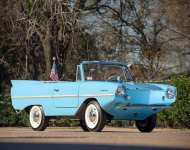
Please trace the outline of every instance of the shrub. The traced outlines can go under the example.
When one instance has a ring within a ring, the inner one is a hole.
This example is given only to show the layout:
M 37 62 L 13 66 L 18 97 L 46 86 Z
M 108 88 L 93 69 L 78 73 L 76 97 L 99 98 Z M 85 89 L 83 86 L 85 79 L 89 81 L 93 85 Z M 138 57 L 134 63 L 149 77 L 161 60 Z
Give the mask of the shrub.
M 181 76 L 177 77 L 172 77 L 172 78 L 169 83 L 177 87 L 177 99 L 176 101 L 170 109 L 166 110 L 163 111 L 158 114 L 158 125 L 161 126 L 165 127 L 184 128 L 190 128 L 190 78 L 186 76 Z
M 0 124 L 1 128 L 3 126 L 27 126 L 29 125 L 28 120 L 28 116 L 26 112 L 24 110 L 22 113 L 18 115 L 14 110 L 11 104 L 11 100 L 9 96 L 7 97 L 1 96 L 0 99 Z

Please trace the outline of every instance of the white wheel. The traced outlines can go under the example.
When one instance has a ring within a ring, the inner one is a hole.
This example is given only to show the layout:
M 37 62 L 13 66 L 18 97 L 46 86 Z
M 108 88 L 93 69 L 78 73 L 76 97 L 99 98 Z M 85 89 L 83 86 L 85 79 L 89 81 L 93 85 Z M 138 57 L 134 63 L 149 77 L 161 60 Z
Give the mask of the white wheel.
M 93 129 L 97 126 L 99 118 L 99 114 L 97 109 L 95 105 L 93 104 L 91 104 L 87 106 L 85 113 L 85 121 L 88 128 Z
M 42 108 L 39 106 L 33 106 L 30 111 L 29 115 L 29 119 L 31 127 L 35 130 L 36 130 L 40 131 L 45 129 L 46 127 L 46 123 L 44 114 Z
M 84 131 L 91 131 L 98 132 L 102 131 L 102 130 L 104 127 L 106 122 L 106 118 L 105 114 L 102 110 L 99 104 L 95 101 L 90 101 L 89 103 L 85 105 L 85 108 L 81 116 L 80 121 L 81 126 Z

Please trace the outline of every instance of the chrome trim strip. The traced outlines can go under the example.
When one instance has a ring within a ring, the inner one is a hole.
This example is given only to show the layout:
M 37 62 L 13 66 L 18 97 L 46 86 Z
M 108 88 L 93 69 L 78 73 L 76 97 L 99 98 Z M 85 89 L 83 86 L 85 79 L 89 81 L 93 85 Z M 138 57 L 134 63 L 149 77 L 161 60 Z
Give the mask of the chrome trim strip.
M 114 94 L 110 93 L 106 93 L 108 94 L 85 94 L 87 95 L 83 94 L 85 95 L 80 95 L 80 97 L 93 97 L 106 96 L 114 96 Z
M 54 96 L 16 96 L 11 98 L 16 99 L 27 99 L 40 98 L 57 98 L 70 97 L 77 97 L 77 95 L 58 95 Z
M 169 108 L 172 106 L 164 105 L 124 105 L 117 107 L 121 109 L 134 108 L 132 109 L 137 108 L 135 109 L 144 108 L 149 108 L 153 109 L 164 108 Z
M 70 94 L 66 95 L 62 95 L 48 96 L 16 96 L 11 98 L 14 99 L 26 99 L 41 98 L 57 98 L 72 97 L 78 97 L 78 95 L 71 95 L 73 94 L 69 95 Z M 114 94 L 110 94 L 112 93 L 108 94 L 110 93 L 106 94 L 85 94 L 87 95 L 83 94 L 85 95 L 80 95 L 80 97 L 97 97 L 104 96 L 102 97 L 107 96 L 114 96 Z

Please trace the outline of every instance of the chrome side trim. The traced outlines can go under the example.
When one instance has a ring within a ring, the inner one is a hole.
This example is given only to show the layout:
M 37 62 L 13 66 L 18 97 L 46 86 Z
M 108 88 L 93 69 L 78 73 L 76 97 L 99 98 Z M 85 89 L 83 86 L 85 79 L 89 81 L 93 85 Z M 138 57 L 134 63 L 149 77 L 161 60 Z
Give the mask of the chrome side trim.
M 29 99 L 44 98 L 57 98 L 72 97 L 77 97 L 79 96 L 77 95 L 71 95 L 73 94 L 69 95 L 70 94 L 66 95 L 62 95 L 48 96 L 15 96 L 11 98 L 14 99 Z M 85 94 L 87 95 L 83 94 L 85 95 L 80 95 L 79 97 L 97 97 L 104 96 L 102 97 L 109 96 L 114 96 L 114 94 L 110 94 L 112 93 L 108 94 Z
M 164 105 L 123 105 L 116 108 L 123 109 L 128 109 L 129 108 L 138 109 L 141 108 L 139 109 L 146 108 L 157 109 L 161 108 L 159 109 L 165 108 L 169 108 L 172 106 Z
M 106 96 L 114 96 L 116 94 L 109 93 L 107 94 L 86 94 L 78 96 L 80 97 L 93 97 Z
M 77 95 L 58 95 L 54 96 L 16 96 L 11 98 L 14 99 L 27 99 L 40 98 L 57 98 L 70 97 L 77 97 Z

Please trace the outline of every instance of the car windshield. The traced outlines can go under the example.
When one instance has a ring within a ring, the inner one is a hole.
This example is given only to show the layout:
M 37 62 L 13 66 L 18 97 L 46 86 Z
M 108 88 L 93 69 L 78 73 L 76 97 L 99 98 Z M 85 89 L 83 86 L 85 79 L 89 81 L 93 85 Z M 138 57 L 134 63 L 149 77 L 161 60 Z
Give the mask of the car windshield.
M 126 82 L 133 81 L 133 79 L 130 72 L 127 67 L 128 66 L 117 64 L 104 64 L 96 63 L 94 64 L 84 64 L 83 66 L 84 70 L 84 74 L 85 80 L 98 81 L 103 81 L 120 82 Z

